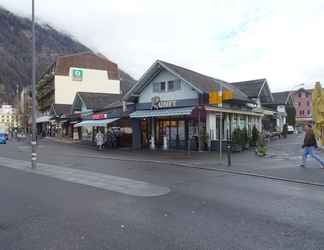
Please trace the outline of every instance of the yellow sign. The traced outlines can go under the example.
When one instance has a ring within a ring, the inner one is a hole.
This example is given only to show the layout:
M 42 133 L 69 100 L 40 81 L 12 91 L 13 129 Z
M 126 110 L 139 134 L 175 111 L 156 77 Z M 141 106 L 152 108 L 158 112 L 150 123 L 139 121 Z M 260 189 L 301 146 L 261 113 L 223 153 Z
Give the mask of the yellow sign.
M 228 90 L 224 90 L 221 97 L 220 92 L 215 91 L 209 92 L 209 104 L 215 105 L 217 104 L 221 104 L 223 101 L 228 100 L 232 100 L 233 98 L 233 92 Z
M 233 98 L 233 92 L 228 90 L 227 90 L 223 92 L 223 100 L 232 100 Z
M 218 93 L 219 92 L 213 91 L 211 92 L 209 92 L 209 104 L 220 104 L 221 102 L 221 98 Z

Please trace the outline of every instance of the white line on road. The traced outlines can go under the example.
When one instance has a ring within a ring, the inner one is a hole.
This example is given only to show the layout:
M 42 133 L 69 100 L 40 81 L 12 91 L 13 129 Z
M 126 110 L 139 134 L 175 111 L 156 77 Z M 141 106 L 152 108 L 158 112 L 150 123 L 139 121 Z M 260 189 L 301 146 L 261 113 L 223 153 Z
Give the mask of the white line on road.
M 38 163 L 38 168 L 34 169 L 34 170 L 30 168 L 31 163 L 27 161 L 12 159 L 8 158 L 0 157 L 0 166 L 16 169 L 31 173 L 47 176 L 66 181 L 74 183 L 81 184 L 106 190 L 134 196 L 145 197 L 151 197 L 164 195 L 170 192 L 169 188 L 160 186 L 145 182 L 131 179 L 104 174 L 83 170 L 69 168 L 46 164 Z

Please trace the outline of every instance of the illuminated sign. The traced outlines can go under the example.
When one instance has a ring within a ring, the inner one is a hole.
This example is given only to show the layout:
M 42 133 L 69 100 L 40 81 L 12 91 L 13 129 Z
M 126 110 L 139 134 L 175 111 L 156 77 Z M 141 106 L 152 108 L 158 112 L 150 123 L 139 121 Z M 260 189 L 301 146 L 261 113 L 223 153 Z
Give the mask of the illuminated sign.
M 107 119 L 108 115 L 106 114 L 94 114 L 93 116 L 92 114 L 92 119 L 95 120 Z
M 82 81 L 83 79 L 83 71 L 80 69 L 73 69 L 72 72 L 72 80 L 75 81 Z

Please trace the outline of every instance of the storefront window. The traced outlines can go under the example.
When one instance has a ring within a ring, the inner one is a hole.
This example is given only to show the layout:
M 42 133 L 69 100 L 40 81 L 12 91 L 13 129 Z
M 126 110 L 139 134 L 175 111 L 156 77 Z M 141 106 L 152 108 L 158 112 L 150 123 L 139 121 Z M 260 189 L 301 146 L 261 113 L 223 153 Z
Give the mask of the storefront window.
M 179 121 L 178 122 L 178 134 L 179 140 L 181 140 L 185 141 L 185 121 L 181 120 Z
M 93 133 L 93 128 L 91 127 L 82 127 L 82 140 L 87 141 L 92 141 Z

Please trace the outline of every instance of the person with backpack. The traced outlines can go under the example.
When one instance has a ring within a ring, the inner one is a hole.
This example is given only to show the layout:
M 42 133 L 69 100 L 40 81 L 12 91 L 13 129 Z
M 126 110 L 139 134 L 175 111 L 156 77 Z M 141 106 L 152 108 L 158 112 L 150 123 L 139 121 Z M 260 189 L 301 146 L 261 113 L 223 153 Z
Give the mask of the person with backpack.
M 318 148 L 317 147 L 317 142 L 311 125 L 310 124 L 306 124 L 304 127 L 305 134 L 303 146 L 302 145 L 303 151 L 303 155 L 301 167 L 305 167 L 307 157 L 310 156 L 312 157 L 320 163 L 322 169 L 323 167 L 324 169 L 324 162 L 318 155 L 314 153 L 314 149 Z

